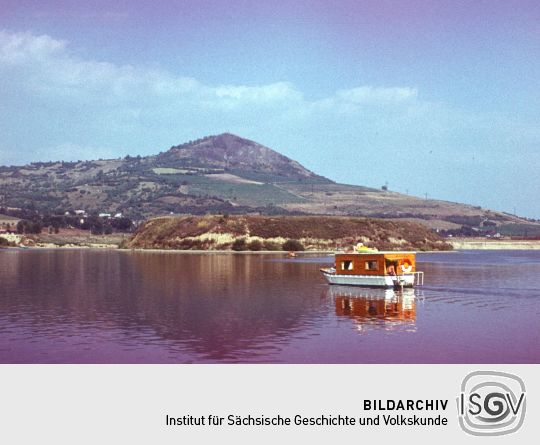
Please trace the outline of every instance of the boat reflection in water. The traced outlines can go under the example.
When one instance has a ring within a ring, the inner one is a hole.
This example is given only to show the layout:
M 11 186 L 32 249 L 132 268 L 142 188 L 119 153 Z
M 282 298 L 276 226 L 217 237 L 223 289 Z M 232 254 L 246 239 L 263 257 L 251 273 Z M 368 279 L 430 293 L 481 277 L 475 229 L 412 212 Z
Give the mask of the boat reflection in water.
M 353 286 L 329 286 L 327 295 L 335 301 L 335 312 L 338 317 L 347 317 L 355 321 L 357 331 L 364 331 L 374 329 L 416 331 L 416 301 L 415 288 L 406 288 L 401 291 L 396 291 L 392 289 L 370 289 Z

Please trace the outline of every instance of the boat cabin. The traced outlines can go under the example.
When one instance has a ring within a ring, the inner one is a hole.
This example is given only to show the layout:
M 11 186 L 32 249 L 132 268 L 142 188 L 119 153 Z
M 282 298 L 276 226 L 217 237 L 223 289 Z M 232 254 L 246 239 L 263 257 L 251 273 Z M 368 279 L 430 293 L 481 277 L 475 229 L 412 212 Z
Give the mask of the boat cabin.
M 415 257 L 415 252 L 372 252 L 368 253 L 340 253 L 335 255 L 335 275 L 350 275 L 399 276 L 416 272 Z

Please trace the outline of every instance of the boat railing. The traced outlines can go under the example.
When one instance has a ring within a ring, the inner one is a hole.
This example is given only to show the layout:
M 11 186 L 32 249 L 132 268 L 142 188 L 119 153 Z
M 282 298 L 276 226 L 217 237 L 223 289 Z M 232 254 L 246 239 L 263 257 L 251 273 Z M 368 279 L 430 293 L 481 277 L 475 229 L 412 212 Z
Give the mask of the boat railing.
M 415 273 L 414 271 L 414 285 L 416 286 L 420 286 L 424 285 L 424 272 L 420 271 L 416 271 Z

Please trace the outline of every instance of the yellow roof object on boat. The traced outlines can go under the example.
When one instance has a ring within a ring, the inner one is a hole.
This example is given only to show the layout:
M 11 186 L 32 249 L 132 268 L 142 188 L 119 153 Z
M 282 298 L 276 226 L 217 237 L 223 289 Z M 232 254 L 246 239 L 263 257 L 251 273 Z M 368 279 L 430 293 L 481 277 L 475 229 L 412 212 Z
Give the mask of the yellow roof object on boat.
M 379 250 L 376 248 L 371 248 L 362 244 L 363 243 L 359 243 L 354 247 L 354 251 L 359 252 L 376 252 Z

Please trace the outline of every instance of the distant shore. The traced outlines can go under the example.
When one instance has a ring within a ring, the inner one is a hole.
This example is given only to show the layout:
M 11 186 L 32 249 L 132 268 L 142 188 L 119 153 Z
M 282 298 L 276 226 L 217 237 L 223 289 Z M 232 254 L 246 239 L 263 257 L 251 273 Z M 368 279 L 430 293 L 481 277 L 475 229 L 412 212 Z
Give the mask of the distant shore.
M 105 235 L 93 235 L 88 231 L 69 229 L 63 229 L 57 234 L 50 234 L 46 233 L 26 235 L 16 234 L 3 234 L 0 236 L 7 243 L 6 247 L 25 248 L 33 248 L 37 249 L 41 248 L 52 249 L 81 249 L 85 248 L 106 249 L 117 249 L 124 240 L 129 235 L 120 233 Z
M 115 249 L 133 251 L 163 252 L 206 253 L 266 253 L 271 254 L 286 253 L 282 249 L 246 250 L 236 251 L 229 248 L 179 248 L 175 246 L 146 246 L 130 245 L 128 241 L 132 237 L 128 234 L 94 235 L 84 231 L 64 230 L 59 234 L 21 235 L 13 234 L 4 234 L 0 236 L 9 243 L 3 247 L 12 247 L 40 249 Z M 456 250 L 540 250 L 540 240 L 487 239 L 478 237 L 479 238 L 454 238 L 444 240 Z M 330 254 L 335 252 L 335 248 L 328 246 L 308 246 L 303 252 L 310 254 Z M 441 251 L 437 249 L 420 249 L 410 245 L 409 250 L 425 251 Z
M 452 245 L 455 250 L 540 250 L 540 240 L 518 240 L 504 239 L 500 240 L 481 238 L 456 238 L 447 241 Z

